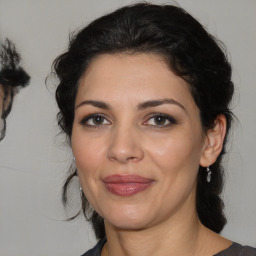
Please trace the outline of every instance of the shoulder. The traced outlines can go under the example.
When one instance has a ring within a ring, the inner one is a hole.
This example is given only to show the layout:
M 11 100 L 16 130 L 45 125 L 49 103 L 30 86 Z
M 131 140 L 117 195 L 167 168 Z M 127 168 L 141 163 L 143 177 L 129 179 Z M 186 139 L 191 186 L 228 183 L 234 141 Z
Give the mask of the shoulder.
M 255 248 L 248 246 L 244 246 L 240 244 L 234 242 L 230 247 L 215 255 L 216 256 L 256 256 L 256 248 Z
M 95 246 L 95 247 L 89 250 L 82 255 L 83 256 L 100 256 L 101 254 L 102 249 L 106 241 L 105 237 L 104 239 L 101 239 Z

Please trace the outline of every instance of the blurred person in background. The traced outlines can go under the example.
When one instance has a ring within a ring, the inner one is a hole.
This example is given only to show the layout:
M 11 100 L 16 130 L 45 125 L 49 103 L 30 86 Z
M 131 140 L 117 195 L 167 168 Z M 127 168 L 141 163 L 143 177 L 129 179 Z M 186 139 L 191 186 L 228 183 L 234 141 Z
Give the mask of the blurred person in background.
M 19 89 L 25 87 L 29 82 L 30 77 L 29 76 L 20 65 L 21 58 L 15 47 L 14 43 L 7 39 L 2 43 L 0 43 L 0 117 L 1 115 L 0 124 L 0 141 L 4 138 L 6 131 L 6 119 L 10 112 L 12 108 L 13 101 L 15 96 L 19 91 Z

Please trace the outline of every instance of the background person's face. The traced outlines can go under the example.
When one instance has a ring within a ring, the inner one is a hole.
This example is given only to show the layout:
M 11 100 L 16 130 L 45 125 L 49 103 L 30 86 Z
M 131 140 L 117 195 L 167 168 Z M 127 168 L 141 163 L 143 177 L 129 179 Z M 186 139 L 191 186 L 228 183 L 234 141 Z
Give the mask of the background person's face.
M 0 87 L 0 140 L 2 140 L 4 135 L 3 132 L 4 134 L 5 125 L 4 120 L 2 118 L 3 110 L 4 94 L 1 84 Z
M 4 96 L 4 92 L 1 84 L 0 86 L 0 116 L 2 116 L 3 110 Z
M 7 113 L 10 111 L 9 107 L 10 108 L 12 103 L 13 97 L 11 93 L 13 93 L 13 96 L 16 92 L 15 89 L 9 89 L 8 93 L 6 96 L 2 85 L 0 85 L 0 139 L 1 141 L 4 137 L 5 136 L 6 122 L 4 119 L 6 118 L 9 113 Z M 5 116 L 2 115 L 5 114 Z M 7 112 L 5 111 L 9 111 Z M 14 91 L 11 91 L 12 90 Z
M 101 55 L 93 61 L 80 81 L 76 102 L 75 116 L 72 137 L 72 148 L 75 158 L 80 181 L 86 196 L 94 208 L 104 219 L 109 224 L 121 228 L 138 229 L 147 227 L 171 220 L 173 216 L 184 219 L 191 214 L 196 214 L 195 203 L 196 179 L 201 157 L 205 144 L 205 138 L 201 125 L 199 111 L 190 93 L 186 82 L 172 73 L 159 56 L 150 54 L 128 55 L 119 55 Z M 120 177 L 132 181 L 120 182 Z M 139 179 L 138 185 L 135 179 Z

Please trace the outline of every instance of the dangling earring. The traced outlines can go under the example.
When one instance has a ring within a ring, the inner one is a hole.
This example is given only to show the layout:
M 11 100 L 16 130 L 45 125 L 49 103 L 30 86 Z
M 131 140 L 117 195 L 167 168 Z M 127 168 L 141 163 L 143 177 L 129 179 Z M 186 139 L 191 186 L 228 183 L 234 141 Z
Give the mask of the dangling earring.
M 211 174 L 212 174 L 210 169 L 209 166 L 206 168 L 207 175 L 206 180 L 209 184 L 211 181 Z
M 83 199 L 83 191 L 81 186 L 79 186 L 80 194 L 81 199 Z
M 75 171 L 77 177 L 76 163 L 75 158 L 74 156 L 73 159 L 73 160 L 71 164 L 70 168 L 72 172 Z

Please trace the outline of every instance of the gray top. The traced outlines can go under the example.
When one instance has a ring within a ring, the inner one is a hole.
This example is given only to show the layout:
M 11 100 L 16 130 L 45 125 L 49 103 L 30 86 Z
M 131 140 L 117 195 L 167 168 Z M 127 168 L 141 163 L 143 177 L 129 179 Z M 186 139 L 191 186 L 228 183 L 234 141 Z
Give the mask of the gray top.
M 243 246 L 239 244 L 234 242 L 230 247 L 214 255 L 215 256 L 256 256 L 256 248 L 255 248 L 248 246 Z
M 212 256 L 256 256 L 256 248 L 254 248 L 247 246 L 243 246 L 239 244 L 234 242 L 230 247 Z M 83 256 L 100 256 L 101 254 L 102 249 L 106 241 L 105 237 L 104 239 L 100 240 L 95 247 L 91 249 L 82 255 Z

